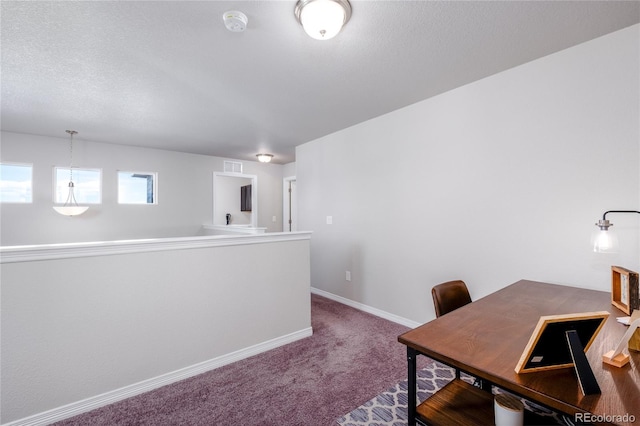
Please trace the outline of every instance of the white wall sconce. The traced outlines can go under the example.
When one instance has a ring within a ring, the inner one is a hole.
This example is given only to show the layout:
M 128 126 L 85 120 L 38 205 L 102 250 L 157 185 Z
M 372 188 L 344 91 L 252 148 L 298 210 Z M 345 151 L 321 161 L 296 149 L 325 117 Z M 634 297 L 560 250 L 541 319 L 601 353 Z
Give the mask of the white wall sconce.
M 273 156 L 274 155 L 270 154 L 260 153 L 262 154 L 257 154 L 258 161 L 264 163 L 268 163 L 272 160 Z
M 612 213 L 635 213 L 640 214 L 640 211 L 628 210 L 612 210 L 604 213 L 602 219 L 595 224 L 600 229 L 596 231 L 595 230 L 592 236 L 592 246 L 594 252 L 603 253 L 616 253 L 618 250 L 618 238 L 614 231 L 608 229 L 614 224 L 606 219 L 607 214 Z
M 74 190 L 75 186 L 73 180 L 73 136 L 78 132 L 73 130 L 65 130 L 70 136 L 70 167 L 69 165 L 70 175 L 68 189 L 68 196 L 63 206 L 53 206 L 53 209 L 60 214 L 67 216 L 75 216 L 83 214 L 88 208 L 88 206 L 79 206 L 74 195 Z
M 351 6 L 348 0 L 299 0 L 296 5 L 294 11 L 296 18 L 310 37 L 319 40 L 329 40 L 338 34 L 351 17 Z

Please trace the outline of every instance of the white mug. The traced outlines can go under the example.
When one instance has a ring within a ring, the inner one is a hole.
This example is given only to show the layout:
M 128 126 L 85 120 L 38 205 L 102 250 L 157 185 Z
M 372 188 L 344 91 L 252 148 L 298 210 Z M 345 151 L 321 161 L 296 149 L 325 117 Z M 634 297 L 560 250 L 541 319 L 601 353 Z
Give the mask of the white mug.
M 495 394 L 494 401 L 495 423 L 496 426 L 522 426 L 524 419 L 524 405 L 518 398 L 512 395 L 504 393 Z

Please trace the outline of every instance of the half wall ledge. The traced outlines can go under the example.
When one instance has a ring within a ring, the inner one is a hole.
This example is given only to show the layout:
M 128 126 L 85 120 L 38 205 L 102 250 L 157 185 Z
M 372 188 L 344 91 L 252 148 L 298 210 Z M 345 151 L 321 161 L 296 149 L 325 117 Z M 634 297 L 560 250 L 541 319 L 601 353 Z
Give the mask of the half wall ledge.
M 145 239 L 105 241 L 35 245 L 7 246 L 0 247 L 0 264 L 7 263 L 26 262 L 38 260 L 46 260 L 135 253 L 187 249 L 271 243 L 288 241 L 307 240 L 311 239 L 311 232 L 306 231 L 288 232 L 254 234 L 222 235 Z

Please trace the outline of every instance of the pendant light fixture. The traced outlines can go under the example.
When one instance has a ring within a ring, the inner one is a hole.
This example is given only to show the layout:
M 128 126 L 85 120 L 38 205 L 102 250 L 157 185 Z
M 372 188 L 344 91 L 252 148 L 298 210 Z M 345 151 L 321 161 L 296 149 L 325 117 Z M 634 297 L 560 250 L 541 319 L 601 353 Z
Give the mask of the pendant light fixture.
M 338 34 L 342 28 L 349 20 L 351 16 L 351 6 L 348 0 L 299 0 L 296 5 L 294 12 L 297 20 L 303 27 L 306 33 L 311 37 L 318 40 L 329 40 Z
M 73 136 L 78 132 L 73 130 L 65 130 L 70 136 L 70 165 L 69 167 L 70 175 L 68 187 L 68 196 L 63 206 L 53 206 L 54 210 L 59 213 L 66 216 L 76 216 L 82 214 L 88 209 L 88 206 L 79 206 L 74 195 L 74 190 L 75 186 L 73 180 Z

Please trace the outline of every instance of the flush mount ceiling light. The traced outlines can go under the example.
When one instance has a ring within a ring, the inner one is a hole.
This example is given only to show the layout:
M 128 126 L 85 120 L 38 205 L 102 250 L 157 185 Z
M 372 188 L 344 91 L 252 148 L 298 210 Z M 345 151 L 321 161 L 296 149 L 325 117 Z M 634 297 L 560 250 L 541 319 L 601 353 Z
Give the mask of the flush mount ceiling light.
M 259 162 L 267 163 L 270 162 L 273 157 L 273 155 L 271 154 L 257 154 L 257 159 L 258 157 Z
M 243 32 L 246 28 L 248 20 L 246 15 L 239 11 L 228 11 L 223 14 L 223 20 L 227 29 L 232 32 Z
M 332 38 L 338 34 L 343 26 L 348 22 L 351 16 L 351 6 L 348 0 L 299 0 L 296 5 L 294 12 L 297 20 L 303 27 L 305 31 L 310 37 L 320 40 L 327 40 Z
M 63 206 L 53 206 L 54 210 L 60 214 L 67 216 L 75 216 L 80 215 L 88 209 L 88 206 L 79 206 L 74 195 L 74 190 L 75 186 L 73 180 L 73 136 L 78 132 L 73 130 L 65 130 L 70 136 L 70 165 L 69 167 L 70 175 L 68 187 L 68 196 Z

